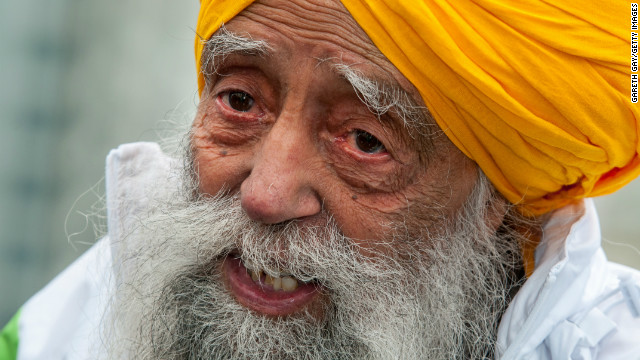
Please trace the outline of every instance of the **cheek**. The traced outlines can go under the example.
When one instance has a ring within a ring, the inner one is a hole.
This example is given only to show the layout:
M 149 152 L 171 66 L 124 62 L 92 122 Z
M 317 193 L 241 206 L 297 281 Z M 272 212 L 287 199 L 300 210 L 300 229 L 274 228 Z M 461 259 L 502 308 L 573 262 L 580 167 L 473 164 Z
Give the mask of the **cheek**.
M 407 203 L 403 196 L 399 199 L 398 194 L 387 193 L 369 194 L 355 193 L 347 187 L 342 187 L 339 191 L 333 191 L 330 198 L 325 199 L 325 208 L 327 213 L 331 215 L 340 228 L 342 234 L 354 240 L 359 247 L 361 252 L 365 254 L 371 249 L 387 251 L 386 247 L 381 246 L 381 241 L 391 239 L 394 225 L 402 224 L 407 212 Z
M 240 179 L 242 172 L 242 167 L 236 156 L 217 151 L 198 149 L 194 158 L 194 162 L 198 170 L 199 186 L 199 191 L 204 194 L 214 195 L 223 190 L 227 190 L 235 193 L 239 188 Z
M 247 155 L 252 152 L 245 149 L 239 149 L 218 144 L 212 141 L 207 131 L 195 121 L 192 129 L 191 144 L 193 151 L 193 160 L 199 181 L 199 191 L 203 194 L 215 195 L 222 190 L 230 191 L 232 193 L 237 192 L 242 181 L 246 176 L 248 172 L 248 164 L 250 160 Z
M 429 233 L 438 233 L 466 202 L 477 180 L 477 166 L 456 149 L 445 158 L 436 160 L 433 164 L 416 176 L 417 181 L 394 193 L 361 194 L 345 196 L 340 203 L 340 208 L 332 213 L 345 235 L 354 238 L 365 253 L 369 248 L 386 252 L 401 248 L 401 237 L 407 235 L 412 239 L 419 239 Z M 392 240 L 394 235 L 400 236 L 395 243 L 382 242 L 379 240 Z M 426 247 L 429 239 L 423 238 Z

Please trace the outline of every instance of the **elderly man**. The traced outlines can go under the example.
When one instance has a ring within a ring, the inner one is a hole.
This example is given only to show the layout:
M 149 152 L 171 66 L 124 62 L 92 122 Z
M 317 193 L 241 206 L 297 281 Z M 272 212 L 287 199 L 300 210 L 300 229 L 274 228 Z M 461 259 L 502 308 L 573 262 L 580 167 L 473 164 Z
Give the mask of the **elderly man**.
M 164 155 L 155 144 L 129 144 L 112 151 L 107 160 L 108 235 L 24 306 L 2 335 L 8 358 L 33 359 L 637 359 L 640 355 L 640 276 L 636 271 L 607 262 L 600 245 L 597 217 L 589 197 L 615 191 L 640 173 L 638 108 L 630 100 L 628 4 L 513 2 L 473 2 L 362 0 L 202 0 L 196 40 L 200 104 L 181 159 Z

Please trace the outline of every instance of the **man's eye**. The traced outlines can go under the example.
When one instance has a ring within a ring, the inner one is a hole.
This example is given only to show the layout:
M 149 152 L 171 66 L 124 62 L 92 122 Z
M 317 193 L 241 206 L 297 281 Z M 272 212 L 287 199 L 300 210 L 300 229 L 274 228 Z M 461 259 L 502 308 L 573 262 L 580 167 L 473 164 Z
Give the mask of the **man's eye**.
M 232 91 L 223 96 L 223 100 L 225 96 L 227 101 L 226 101 L 231 108 L 237 111 L 242 112 L 247 112 L 251 110 L 254 104 L 254 100 L 248 93 L 240 91 Z
M 354 138 L 356 147 L 361 151 L 370 154 L 375 154 L 383 152 L 386 150 L 385 146 L 374 136 L 366 131 L 360 130 L 355 130 L 353 133 Z

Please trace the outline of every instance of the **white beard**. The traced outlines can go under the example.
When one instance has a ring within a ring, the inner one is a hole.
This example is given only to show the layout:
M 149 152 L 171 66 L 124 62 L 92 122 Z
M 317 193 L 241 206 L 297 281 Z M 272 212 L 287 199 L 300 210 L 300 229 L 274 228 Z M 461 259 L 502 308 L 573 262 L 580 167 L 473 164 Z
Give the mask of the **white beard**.
M 172 199 L 155 205 L 126 240 L 115 294 L 105 321 L 105 357 L 112 359 L 462 359 L 491 358 L 494 351 L 497 325 L 508 303 L 510 292 L 517 288 L 520 280 L 521 260 L 517 235 L 504 225 L 499 232 L 487 225 L 489 216 L 504 216 L 504 202 L 482 175 L 464 208 L 435 236 L 426 229 L 397 230 L 398 235 L 377 244 L 380 250 L 363 255 L 354 241 L 341 235 L 336 225 L 327 214 L 326 226 L 311 228 L 297 226 L 295 222 L 275 226 L 256 223 L 245 215 L 236 197 L 224 195 L 194 200 L 183 194 L 168 196 Z M 237 303 L 222 283 L 219 266 L 226 255 L 240 248 L 242 260 L 262 269 L 286 269 L 299 279 L 315 278 L 327 289 L 328 302 L 319 317 L 305 312 L 278 318 L 262 316 Z

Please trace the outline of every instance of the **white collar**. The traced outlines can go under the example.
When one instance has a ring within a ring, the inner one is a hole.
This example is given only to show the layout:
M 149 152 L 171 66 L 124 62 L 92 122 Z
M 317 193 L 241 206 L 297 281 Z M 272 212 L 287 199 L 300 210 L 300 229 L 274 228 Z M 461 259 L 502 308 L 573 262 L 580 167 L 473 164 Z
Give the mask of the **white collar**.
M 576 313 L 584 310 L 596 298 L 605 282 L 604 274 L 599 274 L 591 269 L 604 268 L 607 261 L 601 246 L 600 228 L 595 207 L 591 198 L 555 210 L 543 229 L 543 235 L 535 253 L 535 270 L 515 296 L 502 318 L 498 333 L 498 353 L 504 352 L 500 357 L 506 359 L 517 359 L 531 351 L 546 339 L 552 330 L 560 323 Z

